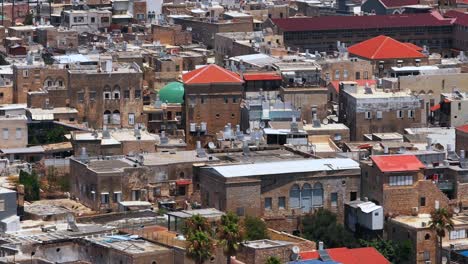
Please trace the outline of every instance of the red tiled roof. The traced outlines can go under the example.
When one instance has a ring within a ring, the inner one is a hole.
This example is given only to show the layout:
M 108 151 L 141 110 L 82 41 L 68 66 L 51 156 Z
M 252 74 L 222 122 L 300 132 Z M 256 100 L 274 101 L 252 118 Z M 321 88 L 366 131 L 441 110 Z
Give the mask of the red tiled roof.
M 364 248 L 358 248 L 354 249 L 342 248 L 338 248 L 326 249 L 326 250 L 330 257 L 334 262 L 338 262 L 344 264 L 390 264 L 390 262 L 378 252 L 375 248 L 371 247 Z M 308 251 L 299 253 L 301 260 L 311 260 L 320 259 L 319 251 Z
M 319 257 L 319 252 L 317 251 L 303 251 L 305 252 L 300 252 L 299 255 L 300 256 L 302 260 L 307 260 L 318 259 Z
M 375 165 L 383 172 L 392 172 L 413 171 L 417 171 L 424 167 L 424 166 L 415 155 L 383 155 L 379 156 L 370 156 Z
M 447 17 L 455 19 L 453 22 L 455 24 L 466 26 L 468 26 L 468 14 L 454 10 L 450 10 L 443 15 L 446 17 Z
M 468 133 L 468 124 L 466 124 L 461 126 L 460 126 L 456 128 L 458 130 L 465 133 Z
M 182 77 L 184 84 L 201 84 L 222 83 L 243 83 L 243 81 L 238 74 L 225 69 L 215 64 L 211 64 L 195 70 L 194 70 L 183 75 Z
M 412 47 L 411 47 L 388 36 L 380 35 L 349 47 L 348 50 L 349 53 L 360 57 L 374 60 L 379 59 L 398 59 L 419 58 L 427 57 L 426 56 Z
M 423 48 L 414 44 L 409 42 L 404 42 L 406 43 L 402 43 L 404 44 L 411 48 L 412 48 L 418 51 L 423 51 Z
M 447 26 L 451 26 L 451 20 L 440 18 L 437 13 L 410 14 L 390 15 L 355 16 L 326 16 L 302 18 L 294 18 L 272 19 L 272 22 L 284 31 L 317 31 L 334 30 L 357 29 L 384 28 L 407 27 Z
M 356 82 L 358 86 L 365 86 L 366 84 L 370 85 L 374 85 L 378 82 L 374 79 L 368 79 L 366 80 L 358 80 L 354 81 Z M 336 91 L 337 92 L 339 92 L 339 83 L 343 81 L 331 81 L 330 83 L 332 86 Z
M 252 81 L 271 80 L 282 80 L 282 78 L 279 74 L 270 72 L 268 73 L 244 73 L 243 76 L 245 81 Z
M 372 247 L 367 247 L 365 248 L 358 248 L 350 249 L 349 251 L 355 256 L 359 259 L 359 264 L 390 264 L 390 262 L 374 248 Z
M 417 0 L 379 0 L 387 7 L 398 7 L 410 5 L 415 5 L 419 4 L 419 1 Z

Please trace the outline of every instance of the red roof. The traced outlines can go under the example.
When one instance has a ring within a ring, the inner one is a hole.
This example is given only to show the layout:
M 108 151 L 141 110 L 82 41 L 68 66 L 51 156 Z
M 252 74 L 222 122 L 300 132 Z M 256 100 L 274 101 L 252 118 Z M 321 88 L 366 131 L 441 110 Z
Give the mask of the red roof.
M 183 75 L 182 77 L 184 84 L 202 84 L 223 83 L 243 83 L 243 81 L 238 74 L 225 69 L 215 64 L 211 64 L 195 70 L 194 70 Z
M 373 79 L 369 79 L 365 80 L 358 80 L 354 81 L 356 82 L 358 86 L 365 86 L 366 84 L 371 85 L 375 85 L 377 82 L 377 80 Z M 337 92 L 339 92 L 339 85 L 341 81 L 331 81 L 330 83 L 332 86 L 336 91 Z
M 379 0 L 387 7 L 398 7 L 410 5 L 415 5 L 419 4 L 419 1 L 417 0 Z
M 445 17 L 449 17 L 454 19 L 453 23 L 464 26 L 468 26 L 468 14 L 454 10 L 449 10 L 451 11 L 447 11 L 444 15 Z
M 176 185 L 189 185 L 193 182 L 191 180 L 179 179 L 181 180 L 176 180 Z
M 272 22 L 282 30 L 285 31 L 314 31 L 337 30 L 354 29 L 387 28 L 397 28 L 437 26 L 451 26 L 451 19 L 442 19 L 439 14 L 435 12 L 430 13 L 412 14 L 388 15 L 356 16 L 325 16 L 301 18 L 294 18 L 272 19 Z
M 282 77 L 278 74 L 275 72 L 273 73 L 269 72 L 267 73 L 244 73 L 243 76 L 245 81 L 253 81 L 272 80 L 282 80 Z
M 427 57 L 420 52 L 404 43 L 398 41 L 388 36 L 381 35 L 376 37 L 372 38 L 354 45 L 348 48 L 348 52 L 357 56 L 364 58 L 376 60 L 377 59 L 396 59 L 419 58 Z
M 418 171 L 422 168 L 424 168 L 424 166 L 418 158 L 414 155 L 383 155 L 379 156 L 370 156 L 375 165 L 383 172 L 393 172 L 414 171 Z
M 338 248 L 326 249 L 327 252 L 332 260 L 344 264 L 390 264 L 390 262 L 383 256 L 373 247 L 366 247 L 364 248 L 357 248 L 353 249 L 343 248 Z M 310 260 L 319 259 L 320 255 L 318 251 L 308 251 L 299 253 L 301 260 Z
M 432 112 L 434 112 L 440 109 L 441 107 L 440 103 L 438 104 L 437 104 L 431 107 L 430 110 Z
M 468 133 L 468 124 L 466 124 L 461 126 L 460 126 L 456 128 L 457 130 L 465 133 Z
M 409 42 L 405 42 L 404 44 L 407 45 L 407 46 L 412 48 L 418 51 L 423 51 L 423 48 L 418 46 L 414 44 Z

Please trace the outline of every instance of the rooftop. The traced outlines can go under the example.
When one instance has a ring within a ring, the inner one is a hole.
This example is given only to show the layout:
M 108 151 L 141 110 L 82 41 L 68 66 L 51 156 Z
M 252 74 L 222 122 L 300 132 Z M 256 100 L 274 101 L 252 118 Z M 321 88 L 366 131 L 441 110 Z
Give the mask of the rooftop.
M 451 26 L 451 19 L 443 19 L 439 13 L 433 12 L 432 13 L 412 14 L 388 15 L 356 16 L 327 16 L 303 18 L 294 18 L 272 19 L 273 23 L 279 27 L 282 31 L 314 31 L 337 30 L 357 29 L 380 28 L 418 27 L 437 26 Z
M 208 65 L 187 73 L 182 76 L 184 84 L 195 85 L 199 84 L 203 84 L 224 83 L 228 84 L 231 83 L 241 84 L 244 82 L 237 73 L 232 72 L 214 64 Z
M 309 159 L 297 160 L 274 162 L 236 165 L 216 166 L 211 166 L 211 168 L 221 176 L 226 178 L 239 177 L 246 177 L 266 175 L 312 172 L 319 171 L 325 171 L 348 170 L 360 169 L 359 164 L 351 159 L 339 159 Z
M 417 0 L 379 0 L 387 7 L 399 7 L 411 5 L 415 5 L 419 4 L 419 1 Z
M 132 235 L 133 236 L 125 235 L 109 235 L 107 236 L 96 236 L 85 238 L 86 241 L 96 244 L 101 245 L 107 248 L 112 248 L 112 249 L 125 252 L 126 254 L 130 254 L 134 255 L 137 254 L 141 254 L 154 253 L 160 251 L 166 251 L 170 249 L 159 245 L 139 238 L 138 236 Z
M 418 171 L 425 167 L 418 158 L 414 155 L 383 155 L 379 156 L 370 156 L 375 165 L 383 172 L 395 172 L 414 171 Z
M 384 59 L 399 59 L 418 58 L 422 58 L 427 57 L 420 52 L 414 47 L 398 41 L 388 36 L 380 35 L 349 47 L 348 50 L 349 53 L 360 57 L 369 59 L 373 60 Z
M 455 129 L 464 133 L 468 133 L 468 124 L 467 124 L 460 126 Z

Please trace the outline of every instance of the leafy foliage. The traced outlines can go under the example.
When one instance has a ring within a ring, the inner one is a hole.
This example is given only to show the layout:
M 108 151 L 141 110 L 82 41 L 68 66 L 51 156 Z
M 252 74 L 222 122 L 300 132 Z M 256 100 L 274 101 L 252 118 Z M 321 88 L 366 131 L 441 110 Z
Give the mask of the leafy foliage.
M 30 174 L 24 171 L 21 171 L 19 177 L 19 184 L 20 184 L 24 185 L 25 195 L 25 200 L 30 201 L 35 201 L 40 199 L 40 186 L 38 176 L 36 172 L 34 171 Z
M 246 216 L 244 220 L 245 236 L 246 240 L 253 240 L 268 239 L 269 237 L 267 230 L 268 230 L 266 223 L 261 219 L 257 217 Z
M 187 252 L 187 256 L 193 260 L 196 264 L 201 264 L 208 260 L 212 257 L 214 249 L 214 241 L 212 238 L 212 232 L 209 224 L 207 220 L 203 217 L 199 215 L 195 215 L 185 221 L 184 233 L 187 238 L 188 243 Z
M 395 264 L 400 263 L 404 263 L 409 261 L 411 255 L 412 247 L 411 241 L 407 240 L 399 242 L 391 241 L 393 240 L 373 239 L 375 240 L 368 241 L 364 240 L 360 240 L 361 245 L 367 247 L 373 247 L 383 255 L 386 259 Z
M 269 258 L 267 259 L 265 264 L 281 264 L 281 260 L 278 257 L 274 256 L 269 256 L 271 257 L 267 257 Z
M 452 219 L 452 213 L 445 208 L 439 208 L 431 213 L 431 220 L 429 224 L 430 229 L 436 233 L 438 239 L 437 240 L 438 246 L 436 254 L 437 254 L 437 263 L 441 263 L 442 259 L 441 254 L 442 244 L 442 240 L 445 236 L 447 231 L 453 230 L 454 226 Z
M 222 246 L 227 258 L 227 263 L 230 263 L 231 256 L 235 255 L 239 249 L 241 243 L 243 239 L 243 233 L 240 226 L 238 216 L 230 212 L 222 216 L 218 228 L 218 234 L 217 232 L 219 244 Z
M 343 225 L 337 223 L 337 219 L 335 214 L 325 209 L 319 209 L 313 214 L 305 216 L 302 220 L 303 230 L 303 237 L 309 240 L 316 241 L 320 241 L 324 242 L 325 246 L 329 248 L 340 247 L 346 247 L 353 248 L 359 246 L 358 242 L 350 232 L 345 229 Z

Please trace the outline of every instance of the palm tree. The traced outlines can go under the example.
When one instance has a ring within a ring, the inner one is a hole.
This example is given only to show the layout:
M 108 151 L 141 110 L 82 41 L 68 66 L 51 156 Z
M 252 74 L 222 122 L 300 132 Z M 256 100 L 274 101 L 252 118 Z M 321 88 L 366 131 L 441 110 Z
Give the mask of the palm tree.
M 204 231 L 196 231 L 190 235 L 187 240 L 189 243 L 186 252 L 187 256 L 193 260 L 197 264 L 202 264 L 211 258 L 213 254 L 214 248 L 214 244 L 213 240 L 210 235 L 210 234 Z
M 222 246 L 227 258 L 227 264 L 230 264 L 231 260 L 231 256 L 235 256 L 243 239 L 243 233 L 240 226 L 238 216 L 232 213 L 228 213 L 222 216 L 220 223 L 218 227 L 218 234 L 219 244 Z
M 275 256 L 271 256 L 269 257 L 268 257 L 265 264 L 281 264 L 281 260 L 277 257 Z
M 431 213 L 431 220 L 429 224 L 430 229 L 436 233 L 437 237 L 437 248 L 436 253 L 437 259 L 437 263 L 441 263 L 442 259 L 441 257 L 442 241 L 443 237 L 445 237 L 446 231 L 452 230 L 454 226 L 452 219 L 451 220 L 452 214 L 447 209 L 443 208 L 439 208 Z
M 195 215 L 185 221 L 184 234 L 187 238 L 188 244 L 186 251 L 187 256 L 193 260 L 196 264 L 201 264 L 208 260 L 212 257 L 214 250 L 214 242 L 212 238 L 212 231 L 207 219 L 199 215 Z

